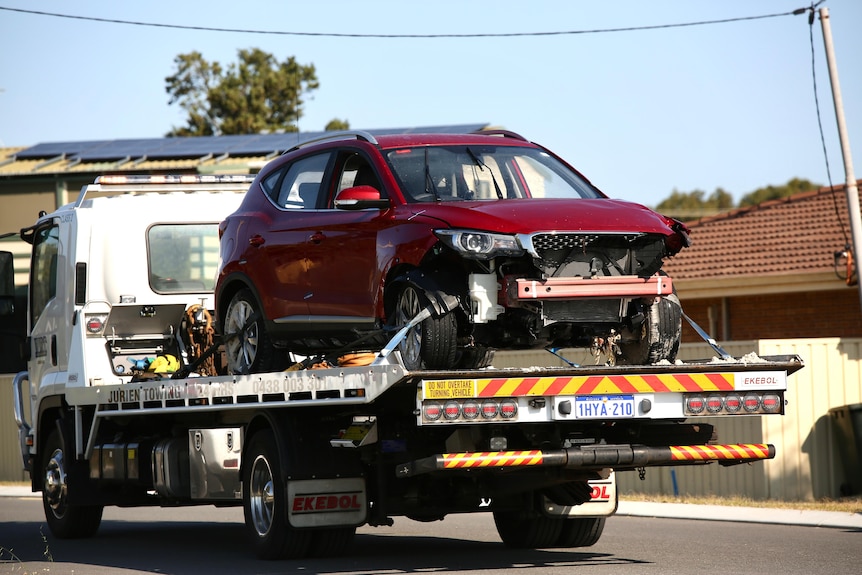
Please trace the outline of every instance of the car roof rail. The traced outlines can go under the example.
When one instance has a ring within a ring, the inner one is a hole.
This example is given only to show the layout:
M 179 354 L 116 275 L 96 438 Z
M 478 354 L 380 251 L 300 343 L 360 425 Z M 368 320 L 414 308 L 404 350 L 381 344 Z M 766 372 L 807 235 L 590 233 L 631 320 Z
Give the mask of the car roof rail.
M 509 130 L 499 129 L 481 129 L 474 132 L 474 134 L 506 137 L 516 139 L 527 142 L 527 138 L 515 132 Z
M 374 136 L 367 131 L 359 130 L 347 130 L 345 131 L 336 131 L 328 133 L 325 135 L 298 143 L 283 153 L 286 154 L 313 144 L 329 141 L 353 139 L 362 140 L 378 146 L 378 142 Z

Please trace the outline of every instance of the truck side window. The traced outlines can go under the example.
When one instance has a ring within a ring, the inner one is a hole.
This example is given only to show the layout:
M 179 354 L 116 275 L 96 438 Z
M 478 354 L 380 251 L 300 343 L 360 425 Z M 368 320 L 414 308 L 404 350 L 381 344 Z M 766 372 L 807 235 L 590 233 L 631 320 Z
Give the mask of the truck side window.
M 35 325 L 48 303 L 57 295 L 57 267 L 59 239 L 57 225 L 40 229 L 35 234 L 33 243 L 30 284 L 30 306 L 31 326 Z
M 147 233 L 147 247 L 150 284 L 154 292 L 161 293 L 195 293 L 213 290 L 217 271 L 219 250 L 217 223 L 210 224 L 158 224 L 150 227 Z

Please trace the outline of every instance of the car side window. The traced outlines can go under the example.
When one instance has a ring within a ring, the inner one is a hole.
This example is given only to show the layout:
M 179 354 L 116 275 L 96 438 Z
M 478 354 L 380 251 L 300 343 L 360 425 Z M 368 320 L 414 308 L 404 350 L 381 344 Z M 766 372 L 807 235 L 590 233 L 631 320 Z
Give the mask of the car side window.
M 291 164 L 282 177 L 280 173 L 271 175 L 264 182 L 264 188 L 279 208 L 292 210 L 297 209 L 313 209 L 317 207 L 318 198 L 320 194 L 326 168 L 331 158 L 331 153 L 328 152 L 300 159 Z
M 382 198 L 389 197 L 370 161 L 361 153 L 353 151 L 347 152 L 342 151 L 336 164 L 334 195 L 328 202 L 326 206 L 332 208 L 334 197 L 345 189 L 362 185 L 370 186 L 378 190 Z
M 341 164 L 341 171 L 337 181 L 336 193 L 344 189 L 361 185 L 367 185 L 375 188 L 383 194 L 383 189 L 378 177 L 370 163 L 364 156 L 359 153 L 350 153 L 345 156 L 344 160 Z

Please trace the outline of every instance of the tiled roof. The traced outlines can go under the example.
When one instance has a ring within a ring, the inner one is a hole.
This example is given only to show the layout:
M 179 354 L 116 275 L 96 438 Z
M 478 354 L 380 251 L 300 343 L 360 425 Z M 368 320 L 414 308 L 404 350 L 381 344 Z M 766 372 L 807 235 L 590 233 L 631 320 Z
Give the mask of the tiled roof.
M 847 242 L 851 242 L 845 186 L 838 186 L 798 194 L 687 223 L 691 230 L 692 246 L 666 262 L 664 270 L 676 280 L 716 280 L 746 277 L 792 275 L 834 272 L 834 251 L 843 249 Z

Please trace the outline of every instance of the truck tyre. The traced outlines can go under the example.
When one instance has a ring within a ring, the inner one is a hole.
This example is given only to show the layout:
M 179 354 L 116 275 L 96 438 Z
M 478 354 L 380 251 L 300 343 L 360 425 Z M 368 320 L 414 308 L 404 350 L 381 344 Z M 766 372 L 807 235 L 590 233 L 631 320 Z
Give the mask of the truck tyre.
M 598 542 L 602 534 L 606 518 L 604 517 L 577 517 L 571 518 L 561 519 L 562 527 L 556 546 L 569 548 L 584 547 L 588 547 L 593 545 Z
M 94 535 L 98 529 L 102 518 L 103 507 L 98 505 L 76 506 L 68 505 L 68 475 L 72 461 L 68 459 L 69 455 L 63 444 L 62 437 L 59 431 L 55 430 L 50 433 L 46 442 L 42 461 L 43 481 L 42 502 L 47 523 L 53 535 L 60 539 L 88 538 Z
M 457 324 L 454 314 L 447 313 L 439 317 L 432 316 L 412 328 L 398 346 L 404 365 L 408 370 L 429 369 L 448 369 L 454 367 L 457 349 Z M 408 323 L 424 308 L 423 301 L 417 288 L 411 285 L 406 285 L 399 294 L 395 309 L 396 325 L 399 329 Z
M 223 330 L 225 342 L 225 349 L 229 373 L 244 374 L 273 371 L 282 367 L 277 364 L 277 352 L 267 332 L 263 313 L 258 308 L 257 301 L 250 289 L 242 289 L 233 296 L 225 313 Z
M 287 517 L 285 485 L 275 438 L 271 430 L 265 430 L 254 435 L 250 441 L 243 465 L 243 503 L 245 523 L 257 557 L 261 559 L 270 560 L 285 558 L 300 558 L 307 555 L 311 541 L 311 532 L 290 527 Z
M 641 326 L 638 340 L 633 342 L 621 342 L 619 363 L 629 365 L 649 365 L 663 361 L 674 362 L 679 349 L 682 329 L 682 309 L 678 298 L 675 293 L 668 296 L 664 296 L 646 308 L 644 320 Z
M 310 555 L 316 557 L 330 557 L 343 556 L 349 551 L 353 544 L 355 537 L 356 527 L 337 527 L 313 531 Z
M 560 519 L 538 515 L 527 516 L 519 512 L 494 512 L 494 519 L 497 532 L 506 547 L 524 549 L 556 547 L 563 528 L 563 523 Z

